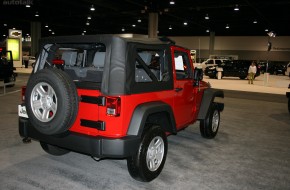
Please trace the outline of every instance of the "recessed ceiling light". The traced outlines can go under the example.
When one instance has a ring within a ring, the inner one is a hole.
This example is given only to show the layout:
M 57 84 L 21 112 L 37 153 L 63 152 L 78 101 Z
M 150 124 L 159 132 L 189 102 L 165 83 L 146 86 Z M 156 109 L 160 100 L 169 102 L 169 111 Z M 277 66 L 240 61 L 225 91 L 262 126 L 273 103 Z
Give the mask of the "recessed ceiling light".
M 211 31 L 208 29 L 207 28 L 206 33 L 209 33 Z
M 39 15 L 37 11 L 35 14 L 36 17 L 39 17 Z
M 90 20 L 92 19 L 91 16 L 88 16 L 87 19 Z
M 45 27 L 48 28 L 48 24 L 46 24 Z
M 186 22 L 182 23 L 186 26 L 189 24 Z
M 239 7 L 237 3 L 234 8 L 234 11 L 239 11 Z
M 225 28 L 228 29 L 229 29 L 229 25 L 227 24 Z
M 87 26 L 90 25 L 89 21 L 87 21 L 86 24 Z
M 27 5 L 24 7 L 29 8 L 31 7 L 30 4 L 25 4 Z
M 254 20 L 253 23 L 256 24 L 257 24 L 257 20 Z
M 86 33 L 86 30 L 84 30 L 83 33 Z
M 206 13 L 205 19 L 208 20 L 209 19 L 209 15 L 207 14 Z
M 81 34 L 84 35 L 84 33 Z
M 264 30 L 267 32 L 270 30 L 266 29 Z
M 50 32 L 53 30 L 49 29 Z
M 121 30 L 123 33 L 125 30 L 124 26 Z
M 143 21 L 140 19 L 136 20 L 140 23 Z
M 170 0 L 169 4 L 172 5 L 176 4 L 175 3 L 175 1 L 174 0 Z
M 172 26 L 170 24 L 169 29 L 170 30 L 172 30 Z
M 52 36 L 53 35 L 56 33 L 52 32 Z
M 93 4 L 90 8 L 91 11 L 95 11 L 94 5 Z
M 135 23 L 134 25 L 133 23 L 132 27 L 136 27 Z
M 4 27 L 7 27 L 7 25 L 8 24 L 4 23 Z
M 3 38 L 4 37 L 7 35 L 3 34 Z

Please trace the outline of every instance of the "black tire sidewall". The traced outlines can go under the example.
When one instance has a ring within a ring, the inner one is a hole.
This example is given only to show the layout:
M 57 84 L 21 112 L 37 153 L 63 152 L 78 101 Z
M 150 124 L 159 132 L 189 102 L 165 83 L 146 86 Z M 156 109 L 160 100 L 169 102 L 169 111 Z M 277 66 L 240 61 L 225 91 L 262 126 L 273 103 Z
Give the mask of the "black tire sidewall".
M 65 149 L 52 145 L 45 143 L 40 141 L 40 144 L 43 150 L 49 154 L 56 156 L 59 156 L 64 155 L 70 152 L 69 150 Z
M 165 132 L 158 126 L 153 126 L 148 129 L 148 130 L 144 131 L 142 138 L 137 154 L 129 158 L 127 162 L 130 175 L 135 179 L 140 181 L 147 182 L 151 181 L 157 177 L 161 172 L 164 166 L 166 160 L 168 145 L 167 138 Z M 163 139 L 164 145 L 164 152 L 163 159 L 160 165 L 156 171 L 151 171 L 149 170 L 146 162 L 146 158 L 148 149 L 148 147 L 153 139 L 154 138 L 158 136 Z
M 64 132 L 68 130 L 72 125 L 75 120 L 78 110 L 77 94 L 76 87 L 66 74 L 62 71 L 58 69 L 54 69 L 48 68 L 50 69 L 43 69 L 35 73 L 30 77 L 26 90 L 25 100 L 27 111 L 28 117 L 29 115 L 29 120 L 33 127 L 41 133 L 48 135 L 59 134 Z M 34 87 L 41 82 L 44 82 L 50 85 L 54 90 L 57 97 L 57 110 L 54 117 L 51 121 L 47 122 L 43 122 L 39 120 L 35 117 L 30 104 L 31 94 Z
M 208 115 L 206 119 L 201 121 L 200 124 L 200 130 L 202 137 L 210 139 L 215 137 L 218 132 L 220 123 L 220 112 L 216 103 L 212 103 L 210 106 Z M 217 111 L 219 116 L 219 121 L 217 129 L 214 132 L 212 129 L 212 123 L 213 115 L 215 111 Z

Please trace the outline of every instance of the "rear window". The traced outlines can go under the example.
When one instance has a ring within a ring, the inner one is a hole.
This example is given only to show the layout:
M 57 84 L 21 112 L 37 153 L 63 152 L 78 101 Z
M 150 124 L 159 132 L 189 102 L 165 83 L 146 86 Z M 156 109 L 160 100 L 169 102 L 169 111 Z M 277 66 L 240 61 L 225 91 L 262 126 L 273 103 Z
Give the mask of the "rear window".
M 41 53 L 40 60 L 41 62 L 39 67 L 42 68 L 47 66 L 50 67 L 59 67 L 63 70 L 69 75 L 72 80 L 80 82 L 84 81 L 93 82 L 101 82 L 102 78 L 103 70 L 105 62 L 106 48 L 104 44 L 98 43 L 93 44 L 60 44 L 46 45 L 43 52 Z

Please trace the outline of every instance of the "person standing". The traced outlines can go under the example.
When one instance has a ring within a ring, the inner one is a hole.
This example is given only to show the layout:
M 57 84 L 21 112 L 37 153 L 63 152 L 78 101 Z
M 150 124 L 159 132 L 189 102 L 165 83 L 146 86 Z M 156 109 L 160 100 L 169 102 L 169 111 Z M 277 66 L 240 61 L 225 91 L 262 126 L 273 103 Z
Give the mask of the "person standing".
M 253 84 L 253 81 L 255 77 L 256 71 L 257 73 L 257 68 L 254 61 L 253 61 L 249 67 L 248 72 L 248 84 Z

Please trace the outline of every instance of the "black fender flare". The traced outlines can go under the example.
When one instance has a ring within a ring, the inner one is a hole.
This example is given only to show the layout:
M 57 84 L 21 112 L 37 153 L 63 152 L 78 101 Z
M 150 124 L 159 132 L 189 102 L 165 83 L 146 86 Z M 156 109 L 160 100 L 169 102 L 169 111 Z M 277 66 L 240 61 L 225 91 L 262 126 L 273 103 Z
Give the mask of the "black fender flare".
M 215 90 L 211 88 L 207 88 L 209 89 L 205 89 L 204 92 L 202 99 L 202 100 L 199 111 L 197 119 L 199 120 L 203 120 L 207 118 L 209 108 L 212 102 L 214 101 L 215 97 L 225 98 L 224 97 L 224 92 L 221 90 Z M 217 102 L 219 111 L 223 111 L 224 107 L 224 103 L 221 103 Z
M 145 103 L 138 105 L 135 109 L 131 118 L 131 119 L 127 133 L 127 135 L 141 136 L 143 132 L 145 125 L 147 119 L 149 115 L 153 114 L 157 114 L 159 113 L 168 115 L 168 119 L 165 119 L 165 122 L 169 121 L 168 122 L 166 126 L 165 131 L 168 132 L 175 134 L 177 133 L 176 125 L 174 115 L 171 106 L 163 102 L 148 102 L 150 103 Z M 158 118 L 161 119 L 163 118 Z

